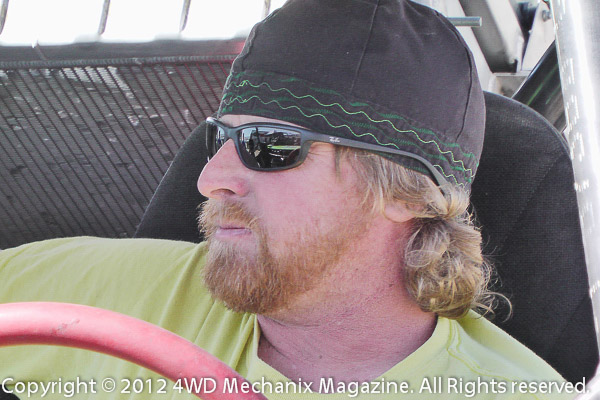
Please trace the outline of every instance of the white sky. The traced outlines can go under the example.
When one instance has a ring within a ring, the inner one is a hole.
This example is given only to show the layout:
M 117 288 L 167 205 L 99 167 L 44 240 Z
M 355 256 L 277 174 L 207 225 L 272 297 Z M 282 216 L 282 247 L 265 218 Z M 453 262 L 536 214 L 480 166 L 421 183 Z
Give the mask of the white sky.
M 254 23 L 262 18 L 264 0 L 192 0 L 185 31 L 179 36 L 180 18 L 184 0 L 111 0 L 109 14 L 105 32 L 100 39 L 104 41 L 113 42 L 147 41 L 164 38 L 202 39 L 217 38 L 230 38 L 247 34 Z M 57 44 L 97 40 L 97 32 L 104 0 L 10 0 L 5 27 L 0 37 L 0 44 L 29 45 L 37 41 L 41 44 Z M 286 0 L 272 0 L 271 10 L 280 7 Z

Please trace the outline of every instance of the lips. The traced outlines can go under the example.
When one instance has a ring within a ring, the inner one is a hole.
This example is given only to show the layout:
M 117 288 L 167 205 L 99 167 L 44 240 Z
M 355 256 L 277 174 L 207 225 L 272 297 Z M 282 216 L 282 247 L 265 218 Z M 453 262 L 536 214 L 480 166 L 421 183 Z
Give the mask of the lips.
M 217 228 L 214 235 L 218 238 L 233 238 L 248 235 L 252 233 L 251 229 L 250 229 L 245 226 L 241 224 L 231 223 L 222 223 L 217 225 Z
M 213 199 L 209 199 L 202 205 L 202 209 L 199 218 L 199 225 L 201 230 L 207 237 L 224 239 L 229 238 L 238 238 L 254 233 L 255 216 L 249 212 L 240 204 L 228 201 L 217 201 Z

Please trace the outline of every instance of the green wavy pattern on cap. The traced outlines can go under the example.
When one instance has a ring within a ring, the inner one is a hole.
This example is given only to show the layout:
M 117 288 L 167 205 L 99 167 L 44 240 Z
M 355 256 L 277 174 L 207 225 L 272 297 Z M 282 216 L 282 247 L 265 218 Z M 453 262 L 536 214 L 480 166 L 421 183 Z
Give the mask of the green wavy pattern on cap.
M 459 144 L 441 140 L 438 134 L 432 130 L 416 127 L 404 117 L 393 113 L 383 113 L 375 110 L 373 106 L 363 101 L 347 101 L 343 95 L 331 89 L 321 88 L 297 78 L 271 73 L 245 71 L 238 73 L 232 73 L 227 81 L 218 115 L 236 112 L 243 113 L 245 105 L 259 101 L 263 106 L 275 105 L 283 111 L 293 109 L 299 112 L 305 119 L 318 117 L 330 127 L 336 129 L 344 128 L 355 138 L 361 139 L 367 136 L 383 147 L 392 147 L 424 155 L 445 177 L 461 186 L 472 183 L 474 172 L 466 163 L 477 168 L 478 160 L 474 153 L 463 150 Z M 252 111 L 265 116 L 271 113 L 268 109 L 260 110 L 253 106 Z M 410 129 L 400 129 L 393 120 L 401 123 Z M 296 90 L 299 86 L 309 93 L 301 94 Z M 409 168 L 422 172 L 424 170 L 410 164 Z M 322 97 L 334 97 L 336 101 L 325 101 Z M 389 128 L 400 135 L 390 136 Z M 277 115 L 278 119 L 287 120 L 284 116 Z M 302 125 L 302 119 L 295 121 Z M 412 138 L 414 142 L 401 137 Z M 350 108 L 361 108 L 354 111 Z M 337 120 L 342 123 L 336 123 L 332 120 Z

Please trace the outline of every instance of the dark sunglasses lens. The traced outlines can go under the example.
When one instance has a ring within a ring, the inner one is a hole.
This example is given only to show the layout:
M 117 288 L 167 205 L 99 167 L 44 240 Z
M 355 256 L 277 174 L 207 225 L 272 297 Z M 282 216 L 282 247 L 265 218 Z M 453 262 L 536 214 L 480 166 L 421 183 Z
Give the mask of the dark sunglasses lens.
M 228 139 L 224 130 L 217 125 L 213 123 L 207 122 L 207 139 L 208 155 L 211 159 L 223 145 L 227 139 Z
M 251 127 L 242 129 L 238 137 L 238 143 L 243 160 L 250 167 L 265 169 L 288 167 L 294 165 L 299 158 L 301 145 L 301 134 L 295 131 L 283 129 L 278 129 L 270 127 Z

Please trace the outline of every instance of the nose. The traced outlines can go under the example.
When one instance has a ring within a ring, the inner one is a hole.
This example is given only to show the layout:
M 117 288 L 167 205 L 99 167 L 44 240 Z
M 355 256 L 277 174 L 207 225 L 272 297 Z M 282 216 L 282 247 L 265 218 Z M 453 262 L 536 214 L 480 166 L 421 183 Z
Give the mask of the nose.
M 244 166 L 240 160 L 232 140 L 228 140 L 210 160 L 206 165 L 200 175 L 197 182 L 197 187 L 200 193 L 208 198 L 221 198 L 235 196 L 244 197 L 249 191 L 247 175 L 251 171 Z

